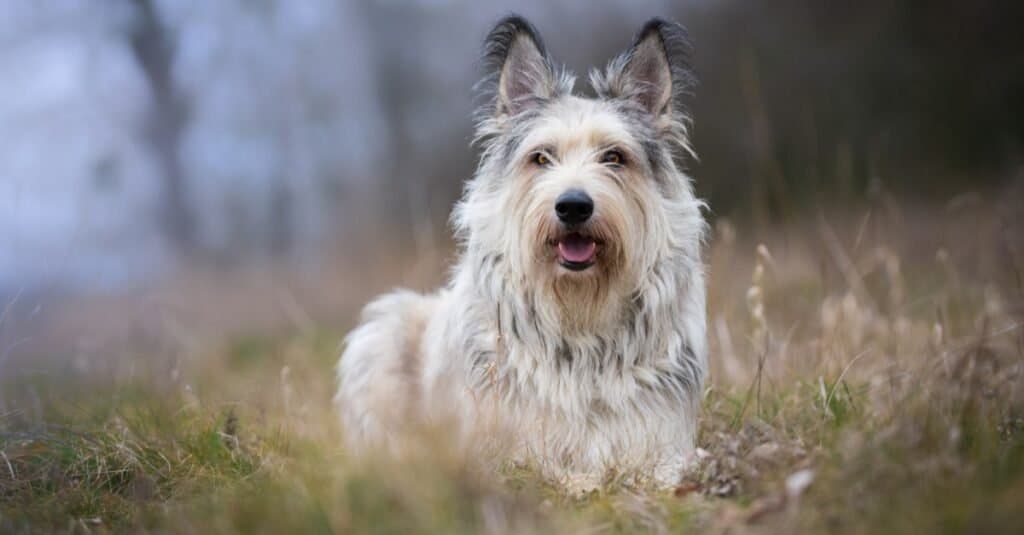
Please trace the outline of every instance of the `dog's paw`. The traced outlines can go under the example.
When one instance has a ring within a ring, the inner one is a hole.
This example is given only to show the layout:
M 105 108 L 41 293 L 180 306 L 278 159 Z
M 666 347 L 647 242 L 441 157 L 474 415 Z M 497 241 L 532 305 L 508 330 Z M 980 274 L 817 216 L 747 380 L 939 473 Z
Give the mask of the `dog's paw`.
M 570 473 L 563 476 L 560 483 L 567 495 L 574 499 L 583 499 L 595 493 L 599 493 L 602 487 L 602 479 L 599 474 L 593 473 Z
M 690 453 L 671 460 L 656 467 L 653 474 L 653 483 L 658 489 L 665 490 L 669 490 L 674 489 L 684 480 L 687 475 L 697 471 L 711 454 L 702 449 L 698 448 Z

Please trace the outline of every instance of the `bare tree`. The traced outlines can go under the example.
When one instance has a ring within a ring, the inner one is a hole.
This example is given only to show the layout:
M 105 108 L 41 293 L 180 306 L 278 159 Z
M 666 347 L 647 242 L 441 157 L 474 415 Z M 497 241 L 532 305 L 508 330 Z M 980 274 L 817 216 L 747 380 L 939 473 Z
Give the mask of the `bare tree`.
M 148 124 L 147 133 L 164 178 L 164 210 L 160 216 L 163 227 L 171 241 L 184 253 L 190 253 L 194 245 L 194 222 L 186 200 L 185 181 L 179 158 L 179 150 L 182 130 L 187 118 L 187 109 L 184 101 L 175 90 L 171 69 L 172 63 L 172 45 L 151 0 L 133 0 L 139 9 L 139 22 L 131 38 L 131 44 L 151 88 L 154 101 Z

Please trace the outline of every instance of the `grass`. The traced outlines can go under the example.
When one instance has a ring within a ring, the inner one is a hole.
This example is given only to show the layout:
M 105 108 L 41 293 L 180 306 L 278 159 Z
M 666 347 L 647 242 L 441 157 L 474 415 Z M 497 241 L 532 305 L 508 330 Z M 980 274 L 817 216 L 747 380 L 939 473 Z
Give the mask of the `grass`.
M 344 329 L 328 330 L 326 320 L 280 335 L 261 332 L 178 346 L 84 366 L 24 361 L 4 375 L 0 424 L 0 532 L 447 532 L 820 532 L 1016 532 L 1024 523 L 1024 348 L 1021 226 L 1014 213 L 992 205 L 957 211 L 937 206 L 902 210 L 880 201 L 861 212 L 800 219 L 785 227 L 736 227 L 719 218 L 709 250 L 709 337 L 712 347 L 712 376 L 705 392 L 699 439 L 703 460 L 673 493 L 613 486 L 582 500 L 567 498 L 529 472 L 509 467 L 496 474 L 482 474 L 435 442 L 426 441 L 414 457 L 397 462 L 348 458 L 332 408 L 333 368 Z

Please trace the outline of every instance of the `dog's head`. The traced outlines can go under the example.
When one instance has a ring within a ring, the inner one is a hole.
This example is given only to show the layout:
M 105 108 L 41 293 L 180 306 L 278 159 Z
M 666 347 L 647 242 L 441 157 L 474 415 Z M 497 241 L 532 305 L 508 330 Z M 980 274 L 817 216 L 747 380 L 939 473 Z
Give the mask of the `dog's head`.
M 631 47 L 601 71 L 593 70 L 589 77 L 596 97 L 588 98 L 572 94 L 574 76 L 553 64 L 536 30 L 524 19 L 513 16 L 500 21 L 485 40 L 485 102 L 479 113 L 477 135 L 483 149 L 480 165 L 454 215 L 455 226 L 470 251 L 489 251 L 491 258 L 501 258 L 512 276 L 551 288 L 559 301 L 596 305 L 593 300 L 637 291 L 658 262 L 666 260 L 690 235 L 698 241 L 703 222 L 688 178 L 677 168 L 677 157 L 690 151 L 688 139 L 689 117 L 682 100 L 693 85 L 685 30 L 676 24 L 655 18 L 643 26 Z

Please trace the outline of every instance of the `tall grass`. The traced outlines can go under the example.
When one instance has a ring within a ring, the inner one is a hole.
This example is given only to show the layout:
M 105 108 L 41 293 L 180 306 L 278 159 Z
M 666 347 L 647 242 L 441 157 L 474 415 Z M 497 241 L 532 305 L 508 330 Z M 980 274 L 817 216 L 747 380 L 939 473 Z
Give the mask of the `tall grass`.
M 418 451 L 399 462 L 348 458 L 330 402 L 338 344 L 349 324 L 303 308 L 303 297 L 288 298 L 293 333 L 190 337 L 188 322 L 175 322 L 119 357 L 71 366 L 72 359 L 9 362 L 5 369 L 0 412 L 0 531 L 341 532 L 670 532 L 675 530 L 805 532 L 1012 532 L 1024 524 L 1024 402 L 1022 398 L 1024 233 L 1015 209 L 997 201 L 904 208 L 883 196 L 862 209 L 794 217 L 784 226 L 746 226 L 718 218 L 709 252 L 709 333 L 713 374 L 705 392 L 699 440 L 701 460 L 673 493 L 612 485 L 580 501 L 563 495 L 528 471 L 509 466 L 497 473 L 482 473 L 439 441 L 425 439 Z M 400 281 L 389 278 L 346 280 L 343 271 L 328 284 L 367 293 Z M 407 282 L 441 277 L 433 261 L 422 272 L 393 274 Z M 280 302 L 281 289 L 270 284 L 268 301 Z M 232 293 L 230 283 L 208 291 Z

